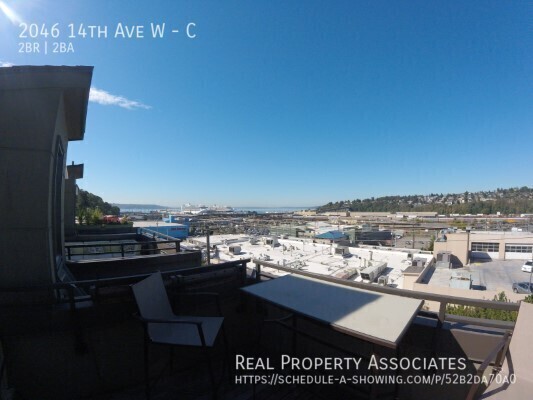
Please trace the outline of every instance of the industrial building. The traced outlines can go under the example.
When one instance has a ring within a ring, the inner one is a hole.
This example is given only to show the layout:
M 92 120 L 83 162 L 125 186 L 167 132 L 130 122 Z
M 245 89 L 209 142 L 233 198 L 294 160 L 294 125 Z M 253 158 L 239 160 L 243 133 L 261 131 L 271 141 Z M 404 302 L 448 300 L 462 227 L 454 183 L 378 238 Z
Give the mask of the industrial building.
M 136 228 L 143 228 L 166 235 L 167 236 L 179 239 L 184 239 L 188 237 L 189 231 L 189 226 L 186 224 L 182 224 L 174 222 L 156 221 L 134 221 L 132 225 Z
M 471 261 L 494 260 L 511 260 L 522 259 L 524 260 L 533 258 L 533 234 L 528 232 L 476 231 L 463 231 L 465 232 L 449 233 L 443 235 L 434 242 L 434 252 L 435 256 L 440 252 L 451 252 L 457 259 L 459 263 L 463 265 L 467 264 Z

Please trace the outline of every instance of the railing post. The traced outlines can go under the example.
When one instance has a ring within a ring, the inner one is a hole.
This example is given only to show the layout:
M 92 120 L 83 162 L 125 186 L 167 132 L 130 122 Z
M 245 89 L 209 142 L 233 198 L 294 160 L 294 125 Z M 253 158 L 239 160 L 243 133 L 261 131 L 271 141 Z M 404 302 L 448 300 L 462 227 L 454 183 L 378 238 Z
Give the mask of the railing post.
M 120 244 L 121 248 L 121 255 L 123 259 L 125 257 L 124 248 L 124 244 L 122 243 Z
M 94 285 L 94 302 L 97 303 L 99 302 L 99 287 L 98 283 Z
M 240 264 L 241 268 L 242 284 L 243 287 L 246 283 L 247 273 L 246 268 L 246 264 L 245 262 L 241 262 Z
M 70 246 L 67 246 L 67 260 L 69 260 L 70 262 L 71 258 L 71 250 Z
M 261 265 L 257 262 L 255 262 L 255 278 L 257 282 L 260 282 L 261 280 Z
M 437 328 L 442 328 L 445 318 L 445 314 L 446 310 L 447 302 L 443 301 L 441 301 L 440 304 L 438 317 Z
M 436 355 L 437 343 L 444 323 L 445 317 L 446 305 L 447 307 L 447 302 L 441 300 L 440 303 L 437 324 L 436 328 L 433 332 L 432 343 L 432 355 L 434 356 Z
M 503 361 L 507 352 L 509 344 L 509 341 L 510 331 L 506 331 L 503 338 L 504 344 L 498 354 L 495 361 L 495 366 L 498 370 L 502 368 Z
M 206 261 L 207 265 L 210 265 L 210 234 L 209 227 L 207 227 L 206 242 L 207 252 L 206 257 Z
M 69 303 L 71 313 L 76 311 L 75 299 L 74 288 L 71 286 L 73 285 L 68 285 L 67 288 L 67 292 L 69 299 Z

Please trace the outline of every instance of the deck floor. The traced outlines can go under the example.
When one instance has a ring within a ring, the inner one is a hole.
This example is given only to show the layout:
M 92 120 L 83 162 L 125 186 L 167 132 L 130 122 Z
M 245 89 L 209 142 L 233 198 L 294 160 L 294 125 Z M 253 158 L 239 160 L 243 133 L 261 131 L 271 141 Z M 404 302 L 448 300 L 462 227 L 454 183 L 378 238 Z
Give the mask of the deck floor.
M 218 371 L 216 375 L 217 383 L 216 398 L 214 395 L 209 377 L 206 363 L 198 363 L 191 368 L 190 364 L 186 370 L 171 370 L 167 365 L 161 376 L 153 384 L 150 396 L 151 400 L 207 400 L 215 398 L 221 400 L 302 400 L 306 399 L 313 400 L 319 400 L 327 398 L 327 394 L 314 393 L 308 387 L 295 385 L 283 385 L 275 386 L 259 385 L 254 388 L 252 384 L 235 384 L 234 377 L 230 377 L 226 369 L 220 377 L 220 370 L 223 364 L 222 360 L 215 360 L 213 366 Z M 91 397 L 92 400 L 146 400 L 145 387 L 144 383 L 124 390 Z

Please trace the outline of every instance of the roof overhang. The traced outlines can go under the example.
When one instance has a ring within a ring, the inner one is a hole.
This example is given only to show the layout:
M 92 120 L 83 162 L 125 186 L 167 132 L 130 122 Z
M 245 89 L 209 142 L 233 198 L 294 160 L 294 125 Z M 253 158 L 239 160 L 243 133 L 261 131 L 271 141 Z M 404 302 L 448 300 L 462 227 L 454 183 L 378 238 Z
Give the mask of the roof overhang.
M 82 140 L 84 136 L 88 102 L 93 70 L 93 66 L 77 66 L 73 67 L 65 66 L 14 66 L 0 68 L 0 90 L 49 89 L 59 89 L 63 91 L 67 132 L 69 141 L 78 140 Z

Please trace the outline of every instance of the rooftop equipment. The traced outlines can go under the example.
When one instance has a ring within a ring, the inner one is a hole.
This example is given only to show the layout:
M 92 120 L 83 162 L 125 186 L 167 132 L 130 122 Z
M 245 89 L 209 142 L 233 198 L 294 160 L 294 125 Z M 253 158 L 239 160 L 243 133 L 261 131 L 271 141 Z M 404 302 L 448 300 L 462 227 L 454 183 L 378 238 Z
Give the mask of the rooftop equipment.
M 378 284 L 384 286 L 386 286 L 388 283 L 388 276 L 380 276 L 378 279 Z
M 451 260 L 451 252 L 448 252 L 442 251 L 437 253 L 437 261 L 450 262 Z
M 265 245 L 268 245 L 272 247 L 272 248 L 280 245 L 279 244 L 277 237 L 272 237 L 270 238 L 264 238 L 263 241 Z
M 387 265 L 387 263 L 381 263 L 376 265 L 370 266 L 362 270 L 360 274 L 362 279 L 365 280 L 372 282 L 386 269 Z
M 351 253 L 349 253 L 349 249 L 347 247 L 343 246 L 338 246 L 340 247 L 336 247 L 334 253 L 336 255 L 347 256 L 347 255 Z
M 241 247 L 237 245 L 230 245 L 228 249 L 229 253 L 232 254 L 236 255 L 241 253 Z

